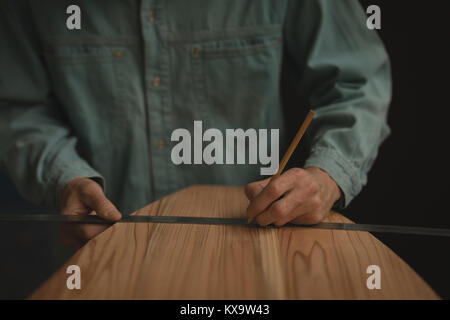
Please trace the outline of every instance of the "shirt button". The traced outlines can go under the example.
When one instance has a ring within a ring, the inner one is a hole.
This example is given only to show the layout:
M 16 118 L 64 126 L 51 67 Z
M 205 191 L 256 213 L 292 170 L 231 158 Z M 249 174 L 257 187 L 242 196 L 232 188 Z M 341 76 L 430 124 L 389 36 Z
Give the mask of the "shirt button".
M 152 81 L 152 85 L 155 87 L 159 87 L 161 82 L 160 77 L 156 76 L 155 76 Z
M 160 150 L 164 149 L 165 144 L 163 140 L 161 138 L 158 142 L 158 149 Z
M 114 52 L 114 57 L 119 58 L 121 58 L 123 56 L 123 52 L 119 50 L 118 50 Z
M 149 21 L 152 23 L 155 21 L 155 15 L 153 11 L 149 11 L 148 15 L 147 16 Z

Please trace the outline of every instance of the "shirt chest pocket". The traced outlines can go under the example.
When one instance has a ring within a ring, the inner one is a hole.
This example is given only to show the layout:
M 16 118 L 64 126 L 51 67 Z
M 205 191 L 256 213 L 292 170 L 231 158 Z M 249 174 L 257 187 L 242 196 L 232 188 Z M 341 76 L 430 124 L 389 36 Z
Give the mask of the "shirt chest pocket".
M 140 77 L 128 72 L 132 68 L 133 50 L 131 46 L 116 44 L 97 44 L 75 43 L 64 44 L 58 43 L 47 46 L 45 53 L 45 57 L 51 80 L 54 93 L 68 117 L 71 124 L 81 139 L 89 143 L 92 147 L 103 144 L 109 140 L 117 142 L 124 134 L 135 118 L 139 118 L 142 108 L 137 100 L 139 95 L 133 92 L 133 88 L 139 88 L 139 83 L 135 83 Z
M 282 54 L 282 39 L 280 29 L 274 32 L 256 35 L 231 37 L 227 39 L 200 42 L 192 44 L 190 48 L 191 63 L 194 74 L 195 90 L 199 105 L 203 108 L 204 118 L 217 128 L 248 127 L 258 127 L 269 123 L 267 118 L 274 108 L 279 108 L 279 77 Z

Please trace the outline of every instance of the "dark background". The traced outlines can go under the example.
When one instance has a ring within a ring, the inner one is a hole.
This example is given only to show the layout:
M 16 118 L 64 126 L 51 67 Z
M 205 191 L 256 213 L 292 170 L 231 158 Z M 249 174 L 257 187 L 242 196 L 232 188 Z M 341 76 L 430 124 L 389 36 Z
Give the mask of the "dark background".
M 450 69 L 448 42 L 447 12 L 444 7 L 444 1 L 423 2 L 399 1 L 364 1 L 362 5 L 378 4 L 382 10 L 382 29 L 379 33 L 385 44 L 392 60 L 394 92 L 389 118 L 392 134 L 382 146 L 377 160 L 369 176 L 369 183 L 362 192 L 343 213 L 351 219 L 360 223 L 390 224 L 450 228 L 450 211 L 447 207 L 450 176 L 447 166 L 450 162 L 447 150 L 449 121 L 447 117 L 448 101 L 448 77 Z M 72 253 L 60 243 L 56 226 L 43 224 L 30 224 L 0 223 L 0 298 L 24 298 L 50 276 Z M 377 234 L 376 236 L 406 261 L 444 298 L 450 299 L 450 238 L 419 236 Z M 0 175 L 0 212 L 17 212 L 36 209 L 18 196 L 13 185 L 4 175 Z
M 444 1 L 362 1 L 363 5 L 378 4 L 382 9 L 382 29 L 380 34 L 390 55 L 392 63 L 394 92 L 389 117 L 392 134 L 381 148 L 379 156 L 369 176 L 369 184 L 345 212 L 348 217 L 360 223 L 371 223 L 394 224 L 450 228 L 450 211 L 448 207 L 450 174 L 448 168 L 450 163 L 448 138 L 449 122 L 448 114 L 449 100 L 450 49 L 448 45 L 448 12 Z M 389 235 L 378 234 L 377 237 L 391 248 L 413 267 L 443 298 L 450 299 L 450 238 Z

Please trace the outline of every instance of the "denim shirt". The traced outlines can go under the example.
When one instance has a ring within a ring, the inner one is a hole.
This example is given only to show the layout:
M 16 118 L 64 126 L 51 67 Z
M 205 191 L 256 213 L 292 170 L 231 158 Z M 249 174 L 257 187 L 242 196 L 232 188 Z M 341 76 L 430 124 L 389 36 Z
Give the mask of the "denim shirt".
M 192 132 L 194 120 L 201 120 L 204 128 L 216 128 L 224 132 L 227 128 L 278 128 L 283 144 L 286 136 L 280 98 L 280 74 L 283 52 L 293 61 L 292 68 L 296 76 L 293 85 L 315 111 L 316 115 L 309 129 L 311 148 L 305 165 L 321 167 L 335 180 L 343 192 L 346 206 L 358 194 L 367 180 L 367 174 L 376 157 L 379 146 L 389 133 L 386 116 L 391 96 L 390 64 L 387 54 L 375 31 L 367 29 L 365 12 L 356 0 L 119 0 L 37 1 L 2 0 L 0 4 L 0 156 L 2 167 L 12 179 L 22 195 L 37 204 L 58 207 L 64 184 L 76 177 L 90 177 L 102 183 L 106 194 L 123 213 L 127 214 L 156 199 L 192 184 L 243 185 L 262 178 L 259 165 L 175 164 L 171 161 L 171 133 L 178 128 L 186 128 Z M 66 9 L 73 3 L 81 8 L 81 30 L 68 30 Z

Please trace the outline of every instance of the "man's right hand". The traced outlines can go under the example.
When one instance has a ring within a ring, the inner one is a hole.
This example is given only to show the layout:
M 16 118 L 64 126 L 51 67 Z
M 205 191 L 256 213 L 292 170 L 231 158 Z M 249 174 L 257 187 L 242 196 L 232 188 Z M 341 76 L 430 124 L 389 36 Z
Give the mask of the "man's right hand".
M 100 185 L 91 179 L 87 178 L 77 178 L 67 183 L 63 190 L 60 213 L 64 215 L 84 215 L 95 214 L 104 219 L 110 221 L 116 221 L 121 219 L 121 214 L 118 210 L 106 197 Z M 60 228 L 62 241 L 75 250 L 77 250 L 81 247 L 88 241 L 109 227 L 109 225 L 91 224 L 79 224 L 61 223 Z

